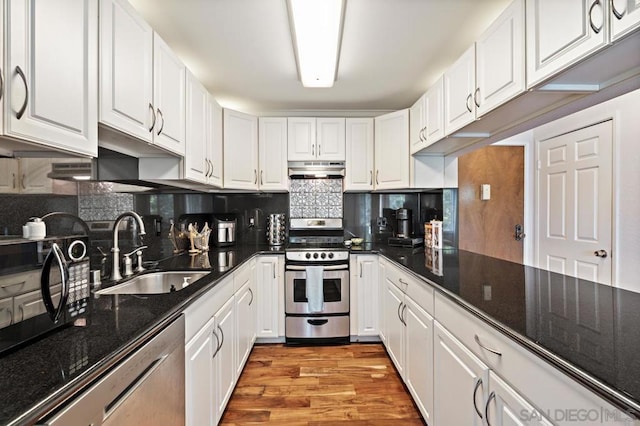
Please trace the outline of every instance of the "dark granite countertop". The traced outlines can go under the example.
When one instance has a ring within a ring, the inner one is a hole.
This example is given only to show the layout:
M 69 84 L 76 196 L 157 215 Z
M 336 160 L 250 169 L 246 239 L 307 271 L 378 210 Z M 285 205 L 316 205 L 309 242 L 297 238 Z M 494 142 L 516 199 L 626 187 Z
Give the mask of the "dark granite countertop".
M 352 254 L 373 253 L 381 255 L 430 283 L 461 306 L 598 393 L 604 398 L 636 417 L 640 417 L 640 357 L 635 356 L 640 347 L 640 294 L 561 275 L 460 250 L 448 249 L 427 252 L 423 247 L 414 249 L 390 247 L 382 244 L 366 244 L 351 249 Z M 281 249 L 274 250 L 266 245 L 239 244 L 228 250 L 212 250 L 208 255 L 193 258 L 186 254 L 167 258 L 159 263 L 158 268 L 164 270 L 207 269 L 212 273 L 179 292 L 160 295 L 118 296 L 118 309 L 114 309 L 114 295 L 92 299 L 86 326 L 63 328 L 42 339 L 0 359 L 0 424 L 19 424 L 32 422 L 58 402 L 71 395 L 103 371 L 161 325 L 173 319 L 190 303 L 217 283 L 225 275 L 256 254 L 283 253 Z M 220 262 L 227 251 L 233 251 L 234 267 L 226 271 L 220 271 Z M 491 297 L 486 297 L 486 286 L 490 287 Z
M 128 295 L 92 297 L 85 326 L 69 326 L 56 330 L 47 336 L 16 351 L 0 358 L 0 424 L 29 424 L 34 422 L 53 406 L 76 392 L 108 368 L 116 361 L 136 347 L 136 342 L 142 342 L 160 326 L 173 320 L 190 303 L 215 285 L 224 276 L 255 255 L 269 253 L 284 253 L 267 245 L 249 245 L 245 244 L 219 250 L 211 250 L 208 254 L 192 257 L 187 254 L 172 256 L 159 262 L 158 270 L 207 270 L 211 273 L 182 290 L 166 294 L 137 296 Z M 220 259 L 225 265 L 232 258 L 233 266 L 221 266 Z M 113 305 L 116 297 L 118 301 L 117 310 Z
M 602 397 L 636 418 L 640 417 L 640 294 L 596 283 L 461 250 L 449 249 L 426 251 L 424 247 L 412 249 L 365 243 L 362 247 L 352 249 L 352 253 L 378 253 L 426 280 L 457 303 L 594 391 Z

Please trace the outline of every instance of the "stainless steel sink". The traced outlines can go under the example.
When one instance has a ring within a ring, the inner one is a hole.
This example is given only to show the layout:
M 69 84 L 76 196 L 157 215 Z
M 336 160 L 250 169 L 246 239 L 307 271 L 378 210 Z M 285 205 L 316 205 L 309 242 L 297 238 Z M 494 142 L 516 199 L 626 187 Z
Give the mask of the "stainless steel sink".
M 190 271 L 156 272 L 140 275 L 122 283 L 95 292 L 100 295 L 109 294 L 158 294 L 181 290 L 209 273 L 202 270 L 198 272 Z

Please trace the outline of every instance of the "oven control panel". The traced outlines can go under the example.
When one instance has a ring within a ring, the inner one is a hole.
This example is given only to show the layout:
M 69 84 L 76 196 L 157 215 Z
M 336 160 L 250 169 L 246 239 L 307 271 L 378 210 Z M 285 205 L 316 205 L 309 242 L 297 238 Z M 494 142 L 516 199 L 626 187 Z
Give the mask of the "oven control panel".
M 308 262 L 316 262 L 339 261 L 344 261 L 349 259 L 349 251 L 318 251 L 310 250 L 308 251 L 286 251 L 286 259 L 291 261 Z

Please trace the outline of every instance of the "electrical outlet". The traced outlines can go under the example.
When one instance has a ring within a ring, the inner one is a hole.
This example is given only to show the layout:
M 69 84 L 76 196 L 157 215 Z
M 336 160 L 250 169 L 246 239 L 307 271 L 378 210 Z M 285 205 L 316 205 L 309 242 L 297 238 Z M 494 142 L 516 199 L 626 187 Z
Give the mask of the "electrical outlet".
M 380 227 L 386 227 L 387 225 L 387 219 L 384 217 L 378 217 L 377 220 L 377 226 Z

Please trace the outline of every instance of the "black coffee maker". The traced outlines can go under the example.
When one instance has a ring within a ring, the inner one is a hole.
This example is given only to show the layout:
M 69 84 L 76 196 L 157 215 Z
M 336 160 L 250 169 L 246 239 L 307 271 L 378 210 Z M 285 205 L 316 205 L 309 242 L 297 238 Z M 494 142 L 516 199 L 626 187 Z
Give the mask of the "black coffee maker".
M 412 209 L 400 208 L 394 211 L 395 223 L 395 227 L 394 229 L 395 233 L 394 237 L 389 238 L 388 243 L 390 246 L 411 247 L 416 247 L 421 245 L 425 242 L 423 238 L 413 236 L 413 226 Z

